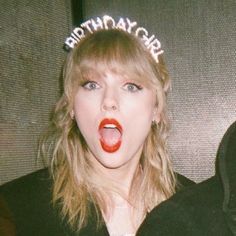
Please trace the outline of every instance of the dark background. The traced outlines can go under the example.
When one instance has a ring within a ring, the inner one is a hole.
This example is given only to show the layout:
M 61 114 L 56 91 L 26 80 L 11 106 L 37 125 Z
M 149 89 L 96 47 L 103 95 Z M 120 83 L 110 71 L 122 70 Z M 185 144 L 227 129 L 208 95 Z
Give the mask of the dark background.
M 106 14 L 116 17 L 127 17 L 148 29 L 149 33 L 154 33 L 161 42 L 165 52 L 165 57 L 173 83 L 169 99 L 170 106 L 169 111 L 172 123 L 169 146 L 176 170 L 194 180 L 198 182 L 209 177 L 214 174 L 214 163 L 218 145 L 226 129 L 236 118 L 236 67 L 235 63 L 236 55 L 236 0 L 130 0 L 86 0 L 82 1 L 54 0 L 0 0 L 0 135 L 0 184 L 31 172 L 42 167 L 42 160 L 36 160 L 37 148 L 37 141 L 40 133 L 47 125 L 50 113 L 59 95 L 59 77 L 62 63 L 66 54 L 63 50 L 63 42 L 70 32 L 73 26 L 78 25 L 82 20 Z

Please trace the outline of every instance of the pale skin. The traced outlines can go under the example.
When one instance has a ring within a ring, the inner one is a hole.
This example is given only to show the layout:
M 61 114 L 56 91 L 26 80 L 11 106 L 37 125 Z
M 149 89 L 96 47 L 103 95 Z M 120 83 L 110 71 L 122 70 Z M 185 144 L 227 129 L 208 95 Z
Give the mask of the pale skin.
M 129 197 L 130 187 L 136 172 L 139 167 L 140 158 L 145 140 L 150 130 L 152 122 L 154 120 L 158 123 L 160 118 L 158 112 L 156 104 L 156 95 L 154 89 L 145 85 L 139 81 L 128 79 L 108 71 L 104 75 L 97 78 L 90 78 L 80 85 L 75 96 L 73 110 L 71 114 L 75 119 L 80 130 L 86 141 L 89 148 L 89 154 L 95 165 L 97 170 L 118 186 L 125 195 Z M 112 215 L 108 217 L 104 216 L 108 229 L 110 233 L 135 233 L 140 222 L 133 222 L 130 215 L 130 211 L 133 207 L 115 193 L 114 198 L 115 206 Z M 118 150 L 112 153 L 106 152 L 100 145 L 98 128 L 100 121 L 106 118 L 112 118 L 118 121 L 123 128 L 122 132 L 121 145 Z M 126 207 L 120 207 L 121 205 Z

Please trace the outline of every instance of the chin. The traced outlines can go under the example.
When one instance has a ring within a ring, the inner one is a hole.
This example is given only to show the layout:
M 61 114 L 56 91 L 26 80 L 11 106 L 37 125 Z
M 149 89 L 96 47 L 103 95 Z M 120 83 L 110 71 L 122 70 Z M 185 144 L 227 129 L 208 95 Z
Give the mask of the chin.
M 122 158 L 120 156 L 116 155 L 113 153 L 114 154 L 110 154 L 103 156 L 102 160 L 101 158 L 97 159 L 103 167 L 107 168 L 108 169 L 117 169 L 121 167 L 127 163 L 127 160 L 122 160 Z

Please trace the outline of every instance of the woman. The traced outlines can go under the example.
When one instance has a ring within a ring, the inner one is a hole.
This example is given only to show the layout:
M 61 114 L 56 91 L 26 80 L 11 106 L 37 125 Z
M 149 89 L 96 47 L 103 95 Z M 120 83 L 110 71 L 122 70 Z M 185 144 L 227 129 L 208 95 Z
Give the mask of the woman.
M 68 236 L 78 231 L 81 235 L 134 235 L 145 217 L 154 207 L 174 194 L 177 182 L 173 171 L 167 149 L 166 141 L 168 129 L 168 122 L 166 114 L 166 95 L 170 82 L 163 59 L 160 43 L 154 35 L 150 36 L 146 30 L 128 19 L 121 19 L 117 21 L 108 16 L 94 20 L 89 20 L 74 30 L 70 37 L 66 41 L 66 45 L 73 48 L 68 55 L 63 71 L 64 85 L 64 92 L 56 106 L 50 131 L 42 143 L 43 154 L 49 154 L 50 164 L 50 170 L 53 181 L 52 194 L 43 199 L 52 198 L 55 217 L 50 213 L 46 214 L 51 220 L 47 220 L 48 229 L 44 228 L 44 232 L 51 232 L 47 235 L 59 235 L 64 230 Z M 63 219 L 59 224 L 61 229 L 55 233 L 53 223 L 56 218 Z M 22 223 L 19 227 L 25 236 L 29 231 L 22 229 Z M 5 191 L 3 186 L 2 196 L 7 199 Z M 4 207 L 9 209 L 9 203 L 4 203 Z M 42 205 L 41 209 L 47 208 Z

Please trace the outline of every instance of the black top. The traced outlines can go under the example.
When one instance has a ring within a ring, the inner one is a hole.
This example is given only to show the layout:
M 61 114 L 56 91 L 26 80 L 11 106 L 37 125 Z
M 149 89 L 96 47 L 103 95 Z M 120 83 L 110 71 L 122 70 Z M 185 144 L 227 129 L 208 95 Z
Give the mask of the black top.
M 146 217 L 137 234 L 139 236 L 143 235 L 154 236 L 227 236 L 236 235 L 236 121 L 228 129 L 221 142 L 218 150 L 216 166 L 216 175 L 198 184 L 185 189 L 175 195 L 152 210 L 152 212 Z
M 225 217 L 222 209 L 223 193 L 221 186 L 220 180 L 215 177 L 213 177 L 205 181 L 192 187 L 190 187 L 180 193 L 178 193 L 168 200 L 162 203 L 157 207 L 147 216 L 140 229 L 137 235 L 141 236 L 227 236 L 232 235 L 227 225 Z
M 105 236 L 109 234 L 105 225 L 103 225 L 98 231 L 96 228 L 96 221 L 94 217 L 95 214 L 92 210 L 87 226 L 78 233 L 72 231 L 65 221 L 62 220 L 57 211 L 52 205 L 51 200 L 51 193 L 52 183 L 47 169 L 43 169 L 5 184 L 0 187 L 0 236 L 11 236 L 15 235 L 20 236 L 70 236 L 74 235 L 87 236 L 93 236 L 98 235 Z M 183 186 L 193 184 L 193 182 L 178 174 L 178 180 Z

